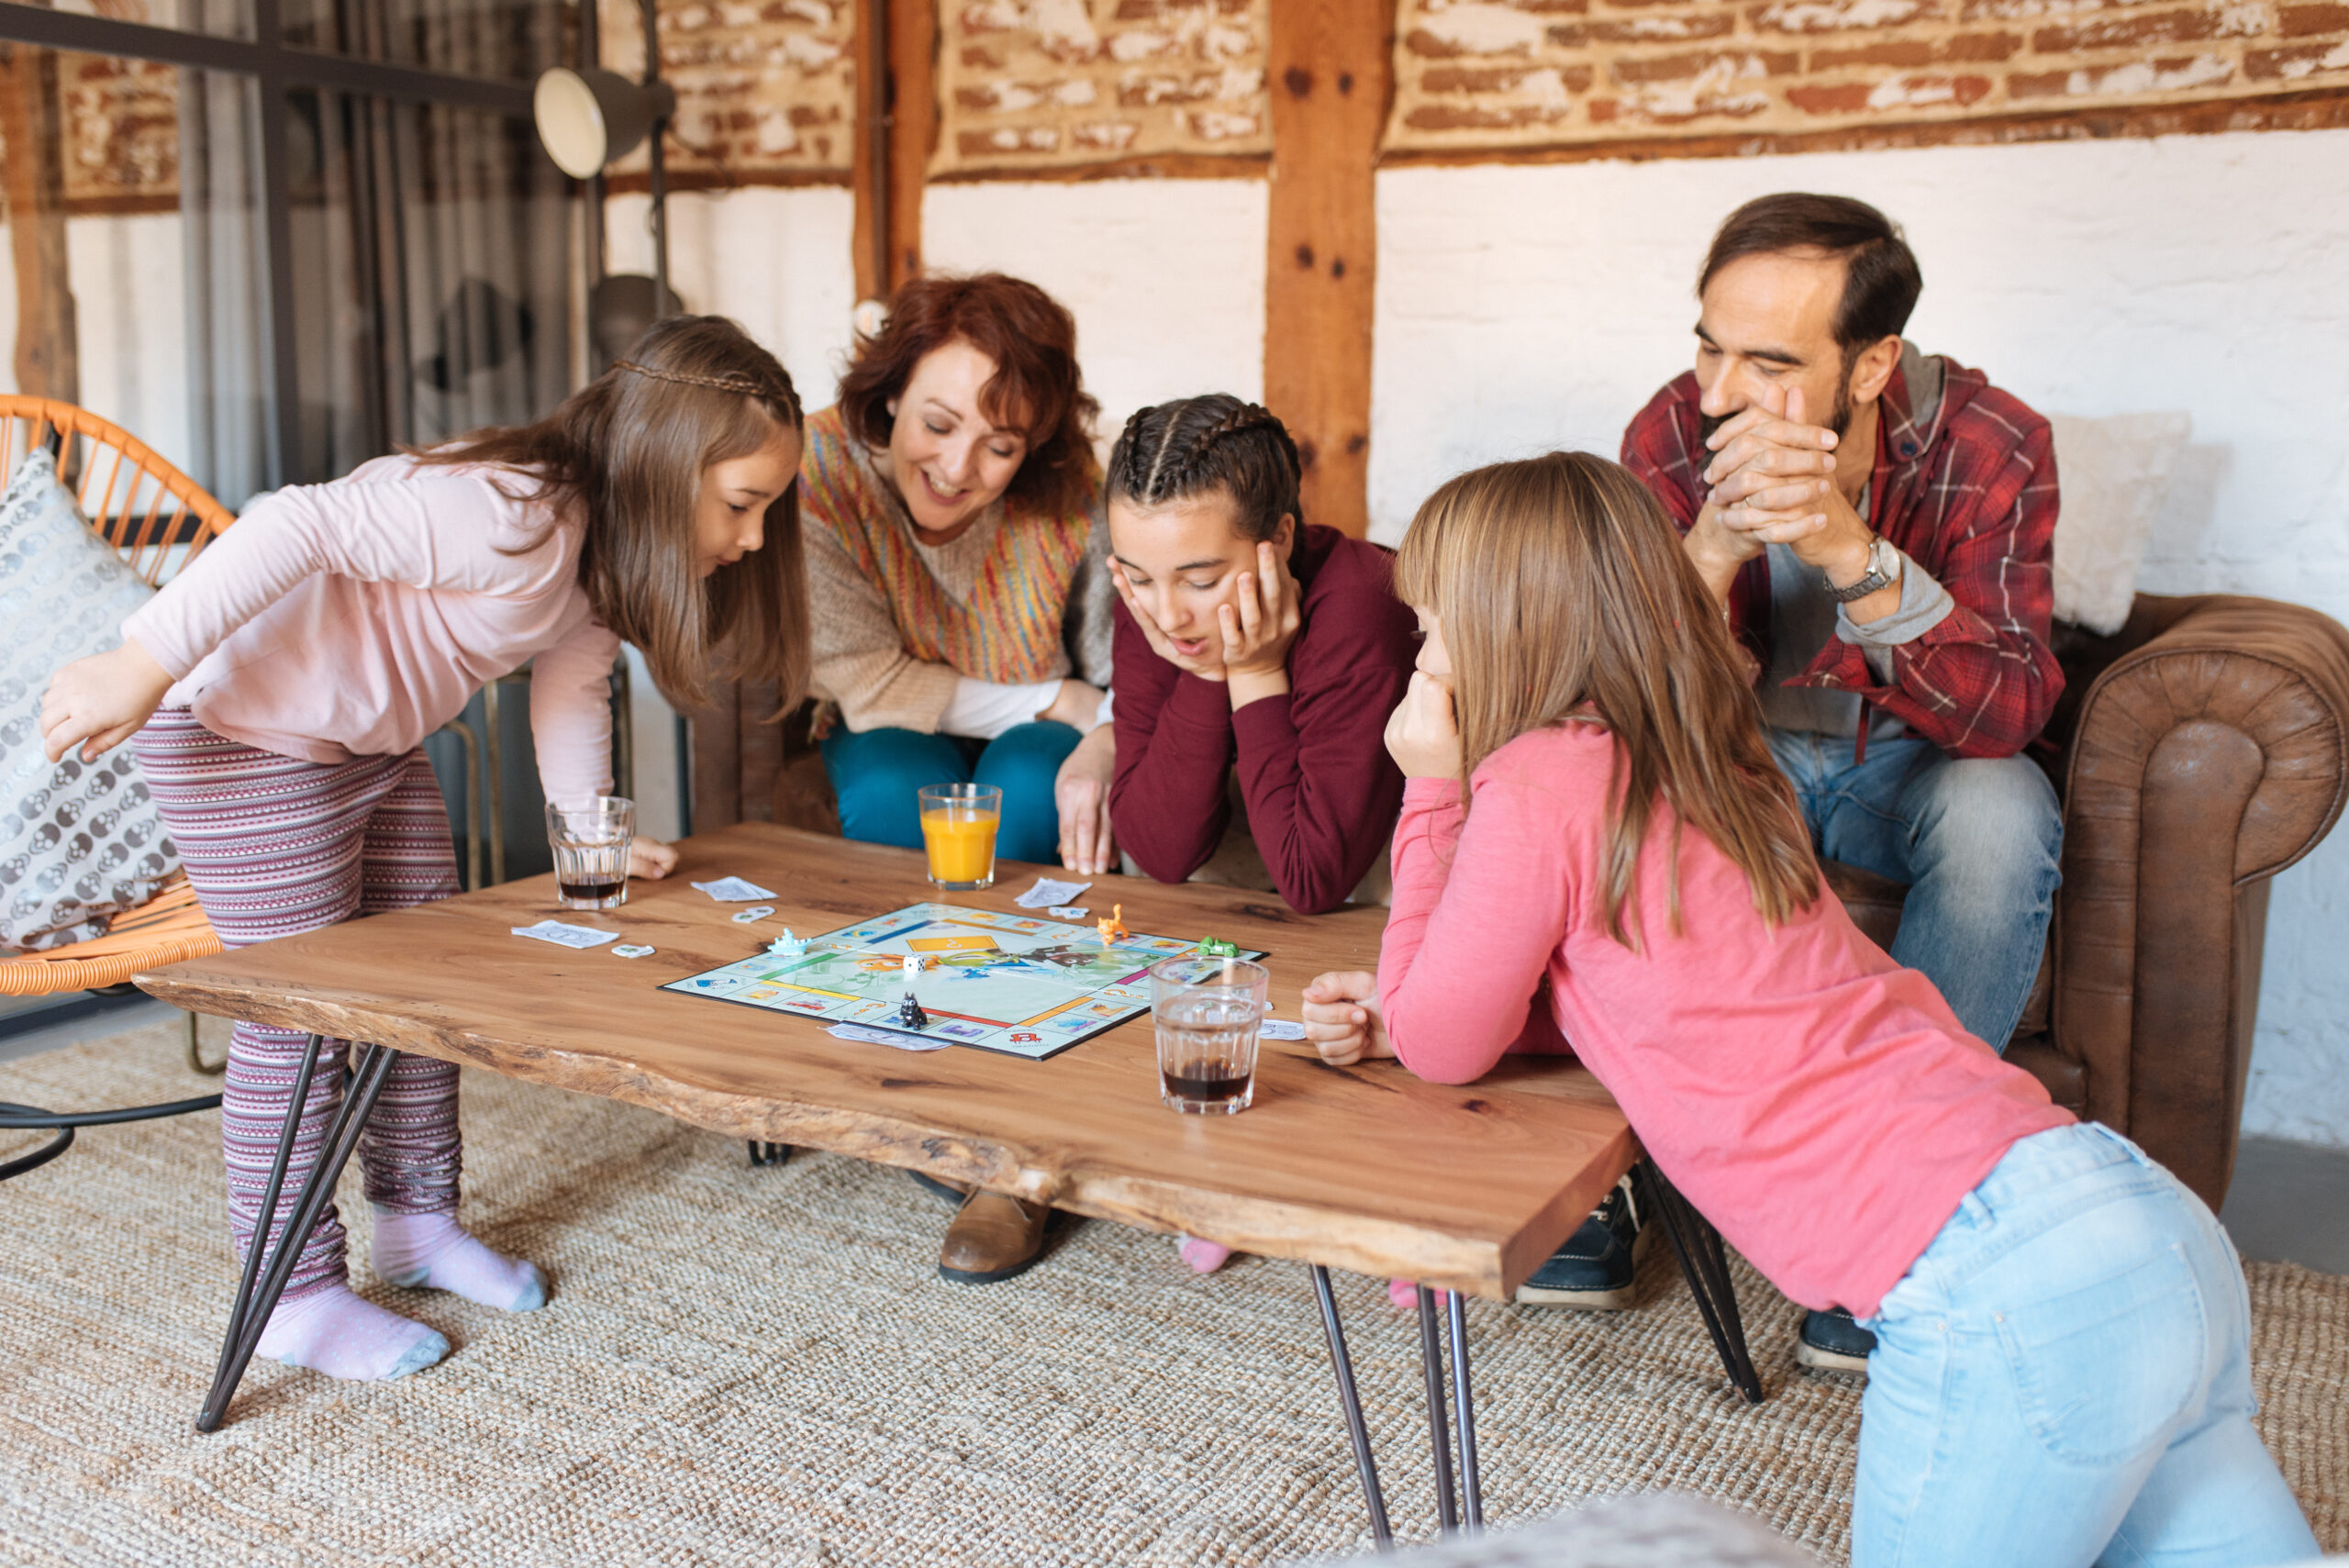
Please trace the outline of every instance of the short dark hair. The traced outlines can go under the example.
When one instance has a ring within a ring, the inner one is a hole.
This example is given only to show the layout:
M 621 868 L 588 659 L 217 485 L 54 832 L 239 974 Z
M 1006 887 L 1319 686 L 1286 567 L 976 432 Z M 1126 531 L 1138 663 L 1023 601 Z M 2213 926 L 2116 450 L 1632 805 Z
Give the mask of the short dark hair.
M 1227 394 L 1197 396 L 1142 408 L 1128 420 L 1112 451 L 1107 479 L 1107 499 L 1125 498 L 1141 506 L 1153 506 L 1221 488 L 1230 495 L 1240 534 L 1262 542 L 1277 532 L 1284 515 L 1303 522 L 1299 494 L 1301 464 L 1296 445 L 1279 419 L 1264 408 Z
M 885 448 L 895 425 L 887 404 L 899 397 L 923 357 L 954 340 L 965 341 L 992 359 L 997 370 L 981 395 L 983 412 L 996 421 L 1012 413 L 1023 419 L 1030 450 L 1007 491 L 1008 498 L 1047 515 L 1065 515 L 1085 504 L 1093 484 L 1092 428 L 1099 405 L 1084 391 L 1075 353 L 1075 322 L 1068 310 L 1032 283 L 996 272 L 966 276 L 930 275 L 912 279 L 896 290 L 881 329 L 856 340 L 838 396 L 847 429 L 869 448 Z
M 1922 287 L 1920 268 L 1898 225 L 1872 206 L 1850 197 L 1807 193 L 1781 193 L 1753 199 L 1738 208 L 1720 226 L 1707 254 L 1697 286 L 1699 298 L 1721 267 L 1748 255 L 1817 250 L 1843 259 L 1846 268 L 1844 285 L 1832 327 L 1833 337 L 1847 358 L 1858 348 L 1902 333 Z

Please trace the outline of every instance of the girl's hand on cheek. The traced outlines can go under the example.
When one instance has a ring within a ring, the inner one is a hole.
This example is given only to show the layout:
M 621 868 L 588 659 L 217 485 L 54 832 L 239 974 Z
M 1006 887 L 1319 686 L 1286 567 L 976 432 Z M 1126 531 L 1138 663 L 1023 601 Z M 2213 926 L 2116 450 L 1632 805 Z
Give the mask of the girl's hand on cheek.
M 1447 686 L 1422 672 L 1414 671 L 1407 692 L 1386 724 L 1384 743 L 1406 778 L 1431 777 L 1457 780 L 1461 773 L 1462 750 L 1452 695 Z
M 1120 562 L 1112 557 L 1110 569 L 1113 584 L 1126 609 L 1153 651 L 1167 662 L 1186 672 L 1211 681 L 1222 682 L 1225 673 L 1219 662 L 1212 657 L 1186 658 L 1176 651 L 1152 617 L 1141 604 Z M 1209 651 L 1216 647 L 1210 639 Z
M 675 868 L 679 854 L 671 844 L 640 836 L 629 842 L 628 873 L 631 879 L 661 880 Z
M 1257 570 L 1239 574 L 1235 602 L 1217 607 L 1223 652 L 1222 664 L 1229 674 L 1286 674 L 1286 659 L 1300 627 L 1297 590 L 1283 559 L 1269 541 L 1256 546 Z

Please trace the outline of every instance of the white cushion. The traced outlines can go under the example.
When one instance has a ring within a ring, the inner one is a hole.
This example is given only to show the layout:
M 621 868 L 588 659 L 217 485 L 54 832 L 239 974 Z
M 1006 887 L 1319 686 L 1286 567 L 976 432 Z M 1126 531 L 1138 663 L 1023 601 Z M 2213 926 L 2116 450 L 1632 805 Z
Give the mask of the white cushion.
M 52 765 L 43 755 L 38 717 L 42 696 L 55 670 L 78 659 L 119 646 L 122 620 L 153 594 L 90 528 L 57 476 L 53 457 L 40 449 L 21 462 L 0 499 L 0 949 L 46 950 L 102 934 L 111 916 L 150 901 L 178 861 L 128 743 L 87 765 L 75 753 Z
M 2123 415 L 2096 418 L 2050 415 L 2061 500 L 2054 544 L 2054 617 L 2106 636 L 2120 629 L 2130 613 L 2147 540 L 2191 431 L 2190 415 L 2181 412 Z

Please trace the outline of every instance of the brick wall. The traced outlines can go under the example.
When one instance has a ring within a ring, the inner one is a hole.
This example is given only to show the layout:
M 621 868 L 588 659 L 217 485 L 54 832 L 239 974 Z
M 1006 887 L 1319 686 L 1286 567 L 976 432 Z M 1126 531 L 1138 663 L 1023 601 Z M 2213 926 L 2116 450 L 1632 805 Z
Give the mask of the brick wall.
M 930 172 L 941 177 L 1053 170 L 1152 159 L 1264 159 L 1270 152 L 1269 107 L 1264 86 L 1268 0 L 941 0 L 937 95 L 941 120 Z
M 669 177 L 681 186 L 845 183 L 852 166 L 854 131 L 853 0 L 690 0 L 685 5 L 664 0 L 659 10 L 662 72 L 677 89 L 680 108 L 665 150 Z M 631 4 L 602 5 L 601 58 L 607 67 L 633 77 L 642 69 L 643 43 L 639 8 Z M 640 149 L 615 171 L 624 189 L 646 167 L 647 154 Z
M 59 99 L 64 131 L 63 187 L 66 212 L 73 215 L 176 210 L 178 203 L 178 79 L 175 68 L 152 62 L 59 52 Z M 0 159 L 15 155 L 0 139 Z
M 2095 132 L 2343 122 L 2349 95 L 2349 4 L 2335 0 L 1397 0 L 1396 96 L 1385 146 L 1402 155 L 1606 147 L 1628 141 L 1729 139 L 1717 150 L 1749 150 L 1785 139 L 1909 128 L 1909 141 L 2065 134 L 2056 118 L 2103 116 Z M 2311 105 L 2309 89 L 2332 89 L 2330 104 Z

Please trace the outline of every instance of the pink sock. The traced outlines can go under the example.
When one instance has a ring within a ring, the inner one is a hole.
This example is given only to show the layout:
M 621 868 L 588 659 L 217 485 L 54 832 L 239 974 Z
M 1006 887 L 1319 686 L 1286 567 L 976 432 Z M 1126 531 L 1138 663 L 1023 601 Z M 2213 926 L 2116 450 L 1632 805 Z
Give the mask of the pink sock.
M 316 1370 L 336 1379 L 386 1382 L 435 1364 L 449 1353 L 448 1340 L 437 1331 L 358 1297 L 346 1284 L 334 1284 L 291 1300 L 282 1299 L 272 1315 L 258 1345 L 258 1353 L 284 1363 Z
M 1399 1309 L 1416 1312 L 1418 1304 L 1416 1282 L 1391 1278 L 1388 1289 L 1390 1303 Z M 1447 1292 L 1437 1288 L 1432 1293 L 1436 1308 L 1445 1309 L 1447 1306 Z
M 377 1274 L 395 1285 L 448 1290 L 475 1303 L 508 1311 L 528 1311 L 540 1307 L 545 1299 L 544 1280 L 533 1264 L 495 1252 L 463 1230 L 450 1211 L 409 1214 L 374 1208 L 375 1226 L 371 1259 Z
M 1223 1245 L 1186 1236 L 1179 1240 L 1178 1255 L 1194 1272 L 1202 1274 L 1210 1273 L 1220 1268 L 1231 1255 L 1230 1249 Z

